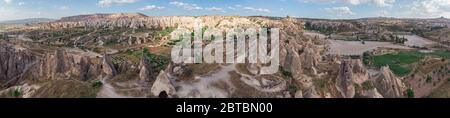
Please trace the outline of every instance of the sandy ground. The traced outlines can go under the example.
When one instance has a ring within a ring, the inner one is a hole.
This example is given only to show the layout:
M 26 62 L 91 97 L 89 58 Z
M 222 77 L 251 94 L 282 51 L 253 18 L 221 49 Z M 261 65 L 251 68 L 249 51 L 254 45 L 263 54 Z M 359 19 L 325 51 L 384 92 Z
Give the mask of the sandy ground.
M 286 83 L 284 80 L 277 85 L 272 87 L 263 87 L 269 83 L 269 80 L 263 81 L 259 81 L 259 79 L 253 76 L 239 72 L 237 68 L 237 64 L 230 64 L 226 65 L 219 65 L 221 66 L 220 70 L 216 71 L 212 71 L 205 75 L 195 77 L 195 81 L 187 81 L 175 82 L 177 81 L 172 82 L 177 89 L 177 95 L 182 98 L 187 97 L 213 98 L 226 98 L 230 97 L 230 95 L 234 93 L 236 89 L 241 89 L 236 87 L 233 82 L 232 84 L 231 78 L 232 76 L 230 72 L 235 72 L 241 76 L 240 80 L 246 84 L 262 92 L 277 92 L 285 88 L 286 88 Z M 236 58 L 246 58 L 242 54 L 241 57 Z
M 111 79 L 109 77 L 105 77 L 101 80 L 103 84 L 101 89 L 97 94 L 97 98 L 145 98 L 146 96 L 145 94 L 141 96 L 131 95 L 133 91 L 139 91 L 143 89 L 144 88 L 138 88 L 140 87 L 135 88 L 131 88 L 121 89 L 113 87 L 108 81 L 105 80 Z M 127 93 L 131 93 L 126 95 L 125 95 L 124 92 Z M 120 85 L 122 84 L 120 83 L 115 83 Z M 128 86 L 126 85 L 121 85 L 124 86 Z M 121 91 L 122 93 L 118 92 Z
M 173 84 L 177 89 L 177 96 L 181 98 L 192 98 L 190 97 L 199 98 L 227 98 L 231 95 L 238 89 L 231 80 L 231 72 L 235 72 L 241 76 L 240 80 L 247 85 L 256 89 L 261 92 L 270 92 L 268 93 L 278 92 L 286 88 L 286 82 L 281 80 L 280 83 L 270 87 L 265 87 L 266 84 L 270 83 L 270 80 L 262 79 L 261 80 L 250 75 L 240 73 L 236 67 L 236 64 L 231 64 L 227 65 L 221 65 L 221 69 L 215 72 L 206 75 L 195 77 L 195 81 L 182 81 L 178 82 L 173 80 Z
M 97 98 L 129 98 L 128 96 L 120 95 L 116 92 L 114 87 L 111 87 L 113 86 L 109 83 L 105 81 L 110 78 L 108 77 L 104 77 L 101 81 L 103 84 L 101 89 L 97 94 Z
M 450 68 L 450 65 L 446 62 L 436 61 L 438 62 L 428 63 L 427 65 L 420 67 L 422 68 L 418 71 L 424 71 L 421 69 L 426 68 L 431 68 L 430 72 L 426 72 L 426 74 L 420 73 L 422 72 L 417 73 L 416 72 L 414 77 L 409 76 L 409 77 L 405 79 L 408 84 L 413 88 L 415 95 L 415 97 L 420 98 L 427 97 L 431 93 L 434 91 L 439 89 L 442 85 L 447 83 L 448 82 L 448 78 L 450 78 L 450 73 L 444 74 L 446 73 L 439 72 L 441 67 L 441 65 L 445 65 L 445 68 Z M 431 76 L 432 80 L 428 82 L 426 81 L 427 76 Z M 433 72 L 438 72 L 436 73 Z
M 450 76 L 443 77 L 433 76 L 432 77 L 434 78 L 431 83 L 426 82 L 426 77 L 416 77 L 413 79 L 409 79 L 407 80 L 409 84 L 410 84 L 414 91 L 415 97 L 417 98 L 421 98 L 426 97 L 435 90 L 439 88 L 442 85 L 446 83 L 447 79 L 444 78 L 449 78 Z M 435 78 L 440 78 L 440 80 L 436 79 Z
M 201 76 L 195 77 L 196 82 L 195 80 L 194 82 L 188 81 L 176 82 L 174 85 L 181 88 L 177 91 L 177 95 L 181 97 L 191 97 L 212 98 L 226 98 L 230 95 L 234 88 L 235 89 L 236 89 L 230 80 L 231 75 L 229 74 L 230 72 L 235 70 L 234 65 L 228 65 L 220 67 L 222 68 L 218 71 L 205 76 Z M 225 90 L 215 87 L 214 84 L 225 84 L 229 90 Z
M 20 40 L 27 41 L 31 41 L 29 42 L 33 41 L 33 40 L 29 38 L 24 36 L 25 35 L 18 35 L 18 39 Z
M 313 37 L 317 37 L 316 36 L 321 39 L 325 39 L 327 37 L 323 34 L 321 34 L 316 32 L 310 31 L 306 31 L 308 32 L 304 32 L 304 36 L 305 35 Z
M 436 42 L 426 39 L 416 35 L 401 35 L 398 37 L 404 37 L 409 40 L 406 42 L 405 43 L 406 46 L 414 46 L 423 47 L 427 45 L 436 44 Z
M 98 53 L 87 50 L 88 51 L 84 51 L 78 48 L 65 48 L 67 49 L 66 51 L 72 54 L 77 54 L 85 56 L 92 58 L 102 57 L 104 56 Z
M 32 98 L 33 94 L 40 88 L 41 88 L 41 86 L 33 84 L 34 85 L 31 85 L 26 83 L 26 84 L 18 86 L 14 86 L 4 90 L 0 91 L 0 96 L 3 95 L 9 95 L 12 90 L 19 90 L 21 93 L 21 98 Z
M 399 45 L 398 45 L 388 42 L 367 41 L 363 45 L 361 41 L 351 41 L 333 40 L 329 40 L 331 49 L 327 52 L 327 54 L 348 55 L 360 55 L 367 51 L 382 47 L 387 48 L 407 49 L 411 49 L 409 47 L 415 46 L 422 47 L 429 45 L 436 44 L 436 42 L 426 39 L 416 35 L 399 35 L 399 37 L 404 37 L 408 39 L 408 40 L 409 41 L 405 42 L 405 46 Z M 321 38 L 325 38 L 325 35 L 319 33 L 313 32 L 306 32 L 305 35 L 314 36 L 318 36 Z
M 351 41 L 333 40 L 329 40 L 330 44 L 330 49 L 327 53 L 327 54 L 340 55 L 362 55 L 364 52 L 376 49 L 382 47 L 388 48 L 407 49 L 411 49 L 405 46 L 397 45 L 396 45 L 389 42 L 382 42 L 370 41 L 366 41 L 364 45 L 361 41 Z

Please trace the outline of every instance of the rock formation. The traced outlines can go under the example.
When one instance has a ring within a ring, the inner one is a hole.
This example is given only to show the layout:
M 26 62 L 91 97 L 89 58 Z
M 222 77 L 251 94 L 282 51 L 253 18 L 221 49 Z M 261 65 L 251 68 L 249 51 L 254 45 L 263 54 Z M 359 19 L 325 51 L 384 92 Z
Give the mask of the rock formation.
M 406 88 L 404 84 L 400 78 L 396 77 L 394 73 L 388 68 L 390 67 L 382 67 L 380 71 L 380 73 L 376 78 L 375 82 L 375 86 L 380 93 L 381 94 L 386 98 L 393 98 L 404 97 L 403 93 L 406 89 Z
M 36 62 L 36 57 L 34 56 L 29 52 L 16 49 L 11 46 L 4 44 L 0 44 L 0 83 L 1 85 L 6 84 L 13 84 L 20 80 L 26 72 L 30 70 L 32 65 L 33 66 Z
M 75 67 L 77 67 L 76 71 L 78 71 L 75 73 L 79 73 L 79 76 L 82 81 L 85 81 L 89 79 L 91 70 L 91 63 L 90 58 L 86 57 L 82 57 L 82 59 L 81 59 L 79 64 L 77 64 L 77 66 Z
M 43 54 L 39 54 L 25 49 L 23 51 L 8 45 L 0 44 L 0 62 L 0 84 L 8 84 L 8 86 L 17 84 L 25 79 L 37 79 L 41 80 L 46 79 L 78 79 L 84 81 L 95 78 L 100 71 L 100 64 L 96 64 L 91 61 L 91 58 L 83 55 L 75 55 L 69 53 L 63 49 L 56 49 L 54 52 L 50 51 Z
M 141 59 L 139 66 L 140 71 L 139 74 L 140 79 L 144 81 L 148 81 L 152 79 L 151 76 L 152 78 L 152 74 L 151 65 L 149 61 L 146 56 L 142 56 Z
M 364 67 L 361 61 L 362 60 L 356 59 L 358 60 L 353 60 L 349 59 L 351 60 L 346 60 L 342 61 L 340 66 L 338 75 L 336 80 L 336 87 L 343 97 L 348 98 L 353 98 L 355 95 L 355 84 L 360 84 L 365 81 L 369 79 L 369 75 L 367 71 Z
M 306 91 L 303 96 L 305 98 L 321 98 L 321 97 L 317 92 L 315 88 L 316 87 L 312 87 Z
M 100 71 L 102 65 L 91 62 L 91 58 L 84 55 L 77 55 L 68 53 L 66 50 L 61 49 L 57 49 L 53 54 L 51 53 L 46 53 L 45 56 L 40 59 L 39 60 L 38 67 L 34 67 L 36 68 L 38 73 L 37 77 L 41 79 L 78 79 L 84 81 L 91 79 L 96 78 L 96 74 L 97 76 Z
M 322 32 L 324 30 L 331 32 L 336 32 L 356 30 L 359 28 L 355 26 L 356 25 L 346 22 L 342 22 L 324 21 L 320 20 L 316 21 L 311 21 L 307 20 L 305 23 L 305 27 L 309 29 L 316 30 L 321 30 L 322 28 Z
M 369 90 L 362 90 L 361 94 L 360 92 L 361 96 L 369 98 L 384 98 L 383 95 L 382 95 L 378 92 L 376 88 Z
M 108 54 L 104 54 L 102 61 L 102 67 L 103 73 L 104 73 L 109 76 L 113 76 L 117 75 L 117 71 L 112 62 L 111 58 Z
M 351 61 L 343 61 L 339 69 L 340 69 L 337 77 L 336 86 L 337 90 L 340 92 L 343 97 L 348 98 L 353 98 L 355 94 L 355 89 L 353 79 L 353 70 L 352 68 Z
M 151 93 L 155 96 L 159 96 L 161 92 L 167 93 L 168 97 L 174 97 L 175 93 L 176 93 L 176 89 L 175 88 L 172 84 L 169 76 L 167 72 L 172 72 L 169 70 L 164 70 L 166 71 L 161 71 L 157 77 L 156 80 L 153 84 L 151 88 Z M 171 69 L 169 65 L 168 69 Z
M 299 91 L 296 91 L 294 97 L 297 98 L 303 98 L 303 92 L 301 90 L 297 90 Z
M 163 29 L 169 27 L 174 27 L 193 28 L 194 24 L 198 21 L 202 22 L 204 26 L 213 27 L 231 28 L 232 27 L 259 27 L 259 25 L 247 18 L 235 16 L 211 16 L 193 17 L 177 16 L 155 17 L 149 17 L 141 14 L 120 13 L 116 14 L 102 14 L 82 15 L 78 16 L 66 17 L 54 22 L 38 24 L 35 28 L 44 29 L 55 29 L 64 28 L 81 27 L 104 28 L 135 28 L 133 29 L 142 28 L 154 28 Z M 268 22 L 264 24 L 273 24 Z

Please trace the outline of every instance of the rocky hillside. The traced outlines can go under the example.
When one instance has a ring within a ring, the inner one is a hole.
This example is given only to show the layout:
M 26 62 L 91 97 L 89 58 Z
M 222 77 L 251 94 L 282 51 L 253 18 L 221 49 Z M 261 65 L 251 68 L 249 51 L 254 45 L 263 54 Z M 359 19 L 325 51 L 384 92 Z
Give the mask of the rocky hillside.
M 101 14 L 85 15 L 66 17 L 60 19 L 54 22 L 46 23 L 41 23 L 34 28 L 43 29 L 54 29 L 65 28 L 82 27 L 103 28 L 107 27 L 112 28 L 164 28 L 173 27 L 192 28 L 198 19 L 202 24 L 203 26 L 208 27 L 224 28 L 237 27 L 253 27 L 266 26 L 270 26 L 281 25 L 276 22 L 263 18 L 249 18 L 237 16 L 202 16 L 198 17 L 178 16 L 162 16 L 160 17 L 146 16 L 142 14 L 122 13 L 118 13 L 116 14 Z
M 140 14 L 119 13 L 117 14 L 98 14 L 67 17 L 48 23 L 43 23 L 29 27 L 22 32 L 14 32 L 16 38 L 21 40 L 3 41 L 0 50 L 4 56 L 0 57 L 0 83 L 4 85 L 5 91 L 13 91 L 20 87 L 31 88 L 26 91 L 21 89 L 22 97 L 70 97 L 74 96 L 95 97 L 191 97 L 196 98 L 211 97 L 215 98 L 242 97 L 314 98 L 325 98 L 342 97 L 346 98 L 361 97 L 371 97 L 375 98 L 388 97 L 403 97 L 405 89 L 402 79 L 397 77 L 387 68 L 382 68 L 379 74 L 371 76 L 361 60 L 352 60 L 340 55 L 331 57 L 325 54 L 329 44 L 326 39 L 304 35 L 305 21 L 292 18 L 271 19 L 263 17 L 213 16 L 190 17 L 182 16 L 153 17 Z M 280 63 L 278 73 L 269 75 L 261 74 L 260 68 L 266 65 L 260 62 L 255 64 L 175 64 L 170 62 L 170 51 L 171 47 L 169 34 L 176 28 L 184 28 L 193 29 L 196 23 L 203 23 L 202 29 L 215 28 L 224 31 L 229 28 L 280 28 Z M 358 28 L 351 24 L 343 24 L 331 23 L 337 26 L 328 27 L 320 22 L 311 24 L 319 26 L 338 30 L 342 28 L 352 30 Z M 74 95 L 66 95 L 67 91 L 71 91 Z M 62 83 L 68 84 L 67 86 L 55 85 Z M 25 36 L 31 39 L 23 40 Z

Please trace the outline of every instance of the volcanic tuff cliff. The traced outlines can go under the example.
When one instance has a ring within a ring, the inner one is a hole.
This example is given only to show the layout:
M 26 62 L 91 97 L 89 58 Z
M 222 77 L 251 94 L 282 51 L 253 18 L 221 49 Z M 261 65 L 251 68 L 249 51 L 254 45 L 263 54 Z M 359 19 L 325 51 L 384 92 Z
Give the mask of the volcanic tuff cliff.
M 355 31 L 359 28 L 358 26 L 353 24 L 349 22 L 339 22 L 323 20 L 305 20 L 305 27 L 309 29 L 316 30 L 323 32 L 334 32 L 351 31 Z
M 36 25 L 32 29 L 61 29 L 77 27 L 94 28 L 129 28 L 133 29 L 146 28 L 155 29 L 174 28 L 185 28 L 192 29 L 198 21 L 205 27 L 223 29 L 235 27 L 246 28 L 252 27 L 257 28 L 263 27 L 280 28 L 280 72 L 273 75 L 260 75 L 256 73 L 263 64 L 249 64 L 242 66 L 241 70 L 226 66 L 218 67 L 223 70 L 210 70 L 203 75 L 197 75 L 198 77 L 209 76 L 208 74 L 217 72 L 221 76 L 231 78 L 237 75 L 229 74 L 233 72 L 237 73 L 239 79 L 245 78 L 249 80 L 238 80 L 239 83 L 226 82 L 218 87 L 222 93 L 210 92 L 204 92 L 212 96 L 229 97 L 240 90 L 235 90 L 234 85 L 247 85 L 259 91 L 255 92 L 279 94 L 283 97 L 303 97 L 307 98 L 328 97 L 354 97 L 356 92 L 354 85 L 361 84 L 366 81 L 374 81 L 376 89 L 367 93 L 372 94 L 367 96 L 379 97 L 378 91 L 384 97 L 403 97 L 402 81 L 393 75 L 388 68 L 383 68 L 377 78 L 369 79 L 367 71 L 360 60 L 346 60 L 341 63 L 335 75 L 323 71 L 333 65 L 324 68 L 318 65 L 328 63 L 323 56 L 327 46 L 327 41 L 323 39 L 310 37 L 303 35 L 305 25 L 303 21 L 291 18 L 286 18 L 279 20 L 260 17 L 216 16 L 186 17 L 182 16 L 160 17 L 152 17 L 139 14 L 103 14 L 85 15 L 62 18 L 58 21 Z M 94 56 L 84 53 L 75 53 L 71 48 L 59 48 L 46 51 L 39 55 L 32 54 L 29 50 L 20 50 L 8 45 L 0 45 L 0 53 L 5 56 L 0 57 L 0 82 L 15 81 L 7 83 L 13 85 L 21 82 L 16 77 L 26 77 L 32 79 L 47 79 L 51 80 L 66 79 L 75 79 L 83 81 L 94 80 L 101 80 L 106 77 L 112 78 L 127 75 L 126 79 L 134 73 L 141 81 L 152 82 L 150 92 L 154 97 L 164 91 L 170 97 L 177 97 L 177 94 L 182 93 L 187 97 L 198 97 L 201 92 L 197 89 L 180 92 L 180 87 L 173 84 L 185 80 L 172 80 L 173 76 L 192 76 L 182 74 L 191 74 L 192 70 L 181 68 L 189 65 L 177 65 L 171 64 L 157 74 L 146 56 L 141 56 L 137 65 L 126 61 L 117 62 L 108 54 Z M 325 92 L 321 86 L 317 86 L 317 81 L 329 79 L 336 80 L 329 93 Z M 350 25 L 340 25 L 339 27 L 354 28 Z M 245 69 L 252 74 L 243 74 Z M 333 92 L 334 88 L 338 91 L 338 96 Z M 296 86 L 296 90 L 290 90 L 292 86 Z
M 9 85 L 14 84 L 21 79 L 24 75 L 23 73 L 24 73 L 31 69 L 30 65 L 31 66 L 35 65 L 36 61 L 36 57 L 34 56 L 29 52 L 16 49 L 13 46 L 5 44 L 0 44 L 0 84 L 3 85 Z
M 401 78 L 398 77 L 394 74 L 391 71 L 388 67 L 382 67 L 376 75 L 370 76 L 368 71 L 363 65 L 361 60 L 357 59 L 358 60 L 345 60 L 341 63 L 339 72 L 337 78 L 336 87 L 343 97 L 350 98 L 354 98 L 356 93 L 359 93 L 361 95 L 358 97 L 363 97 L 378 98 L 382 97 L 387 98 L 393 98 L 404 97 L 403 93 L 406 89 L 406 88 Z M 360 90 L 357 90 L 356 86 L 358 86 Z
M 381 70 L 381 72 L 377 77 L 374 84 L 375 84 L 375 86 L 380 93 L 382 95 L 386 98 L 393 98 L 404 97 L 404 95 L 403 94 L 406 89 L 406 87 L 402 81 L 402 79 L 395 76 L 395 74 L 388 68 L 390 67 L 382 67 Z
M 202 23 L 203 26 L 207 27 L 214 28 L 251 27 L 262 27 L 260 26 L 271 27 L 283 25 L 281 23 L 273 20 L 268 20 L 264 18 L 252 17 L 228 16 L 202 16 L 198 17 L 178 16 L 160 16 L 156 17 L 150 16 L 146 16 L 141 14 L 123 13 L 118 13 L 116 14 L 102 14 L 84 15 L 68 17 L 61 18 L 60 20 L 54 22 L 44 23 L 35 26 L 34 28 L 43 29 L 56 29 L 65 28 L 80 27 L 103 28 L 163 28 L 174 27 L 187 28 L 192 29 L 198 21 Z
M 3 62 L 0 65 L 0 79 L 1 84 L 13 85 L 26 79 L 38 80 L 49 79 L 53 80 L 64 79 L 76 79 L 84 81 L 95 79 L 102 75 L 113 75 L 117 74 L 116 68 L 112 63 L 109 55 L 105 55 L 102 57 L 95 57 L 87 55 L 83 53 L 79 54 L 79 53 L 70 52 L 69 49 L 62 48 L 51 51 L 45 52 L 42 54 L 38 54 L 27 49 L 16 48 L 12 46 L 4 44 L 0 44 L 0 52 L 2 56 L 0 58 L 0 62 Z

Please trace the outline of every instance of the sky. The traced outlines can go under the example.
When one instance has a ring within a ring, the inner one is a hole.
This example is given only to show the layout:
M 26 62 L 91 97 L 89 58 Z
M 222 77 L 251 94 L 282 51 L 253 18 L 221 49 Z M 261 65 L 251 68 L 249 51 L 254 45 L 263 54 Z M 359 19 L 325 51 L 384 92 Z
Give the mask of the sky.
M 215 15 L 230 15 L 253 16 L 257 15 L 268 16 L 278 16 L 282 17 L 287 16 L 306 18 L 348 19 L 351 18 L 377 17 L 415 18 L 434 18 L 443 17 L 450 18 L 450 0 L 0 0 L 0 21 L 9 20 L 31 18 L 52 18 L 57 19 L 62 17 L 85 14 L 104 13 L 142 13 L 151 16 L 192 16 Z

